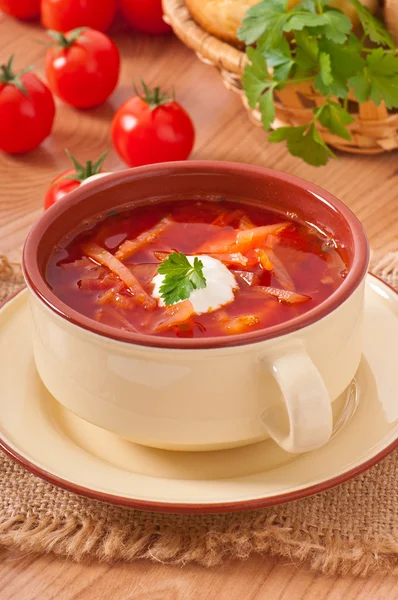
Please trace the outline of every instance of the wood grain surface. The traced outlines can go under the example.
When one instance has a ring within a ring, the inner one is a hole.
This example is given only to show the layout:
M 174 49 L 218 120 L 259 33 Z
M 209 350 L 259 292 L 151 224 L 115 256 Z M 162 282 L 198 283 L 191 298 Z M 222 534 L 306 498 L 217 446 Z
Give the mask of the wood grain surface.
M 113 36 L 121 51 L 123 60 L 120 85 L 107 104 L 90 112 L 80 112 L 58 102 L 56 121 L 52 136 L 36 151 L 21 157 L 0 155 L 0 252 L 15 260 L 19 259 L 22 245 L 28 229 L 42 211 L 43 195 L 51 179 L 70 166 L 63 150 L 68 147 L 80 160 L 95 158 L 110 146 L 109 125 L 115 109 L 132 94 L 132 86 L 143 75 L 149 85 L 159 85 L 167 89 L 175 88 L 177 97 L 193 118 L 198 134 L 192 158 L 229 160 L 257 164 L 286 171 L 314 182 L 333 193 L 350 206 L 362 221 L 375 251 L 398 250 L 398 153 L 393 153 L 372 157 L 341 155 L 326 167 L 313 168 L 290 156 L 283 145 L 267 145 L 265 133 L 250 124 L 238 98 L 224 88 L 216 71 L 202 63 L 172 36 L 154 38 L 116 30 Z M 398 582 L 394 576 L 363 579 L 336 577 L 327 578 L 310 572 L 308 568 L 266 558 L 254 557 L 247 561 L 206 570 L 197 566 L 176 567 L 140 561 L 130 565 L 76 564 L 51 556 L 24 556 L 5 550 L 0 556 L 0 600 L 301 600 L 395 600 L 398 596 Z M 19 23 L 0 15 L 0 65 L 14 52 L 16 66 L 21 68 L 33 63 L 42 72 L 45 48 L 37 42 L 46 38 L 39 25 Z M 117 170 L 125 167 L 112 151 L 105 164 L 107 170 Z

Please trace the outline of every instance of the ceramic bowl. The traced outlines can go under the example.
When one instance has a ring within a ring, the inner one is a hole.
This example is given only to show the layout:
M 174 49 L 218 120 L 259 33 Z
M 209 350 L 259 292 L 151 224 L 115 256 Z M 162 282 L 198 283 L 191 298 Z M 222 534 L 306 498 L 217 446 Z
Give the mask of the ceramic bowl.
M 174 450 L 207 450 L 239 446 L 271 437 L 284 449 L 294 453 L 312 450 L 326 443 L 332 432 L 331 402 L 341 394 L 353 378 L 360 362 L 364 287 L 369 257 L 368 243 L 361 224 L 350 210 L 333 196 L 316 186 L 288 174 L 243 164 L 201 161 L 146 166 L 108 175 L 82 186 L 49 209 L 33 227 L 24 246 L 23 267 L 30 293 L 35 361 L 40 377 L 53 396 L 68 409 L 85 420 L 140 444 Z M 222 197 L 261 203 L 298 216 L 337 240 L 344 247 L 348 262 L 348 274 L 338 289 L 325 301 L 303 315 L 267 329 L 238 335 L 200 339 L 163 338 L 122 331 L 99 323 L 75 311 L 58 299 L 44 279 L 46 263 L 55 244 L 84 220 L 126 204 L 148 203 L 167 198 L 215 198 Z

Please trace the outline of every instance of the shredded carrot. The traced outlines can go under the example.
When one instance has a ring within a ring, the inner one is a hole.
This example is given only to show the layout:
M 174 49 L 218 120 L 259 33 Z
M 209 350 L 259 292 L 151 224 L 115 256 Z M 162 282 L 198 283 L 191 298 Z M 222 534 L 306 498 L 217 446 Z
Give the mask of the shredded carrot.
M 244 254 L 251 249 L 255 249 L 264 246 L 268 236 L 279 233 L 291 225 L 288 221 L 271 225 L 262 226 L 244 230 L 236 230 L 233 232 L 226 232 L 221 238 L 217 238 L 205 243 L 199 250 L 200 253 L 210 253 L 214 254 L 227 253 L 234 253 L 239 252 Z
M 190 300 L 184 300 L 173 305 L 166 307 L 160 320 L 155 325 L 153 331 L 158 333 L 166 330 L 174 326 L 179 325 L 189 320 L 194 313 L 193 305 Z
M 110 288 L 104 292 L 99 295 L 96 300 L 96 304 L 103 305 L 110 303 L 112 300 L 114 292 L 114 288 Z
M 257 253 L 259 257 L 260 263 L 263 269 L 269 271 L 273 270 L 273 265 L 266 251 L 262 249 L 257 249 Z
M 240 253 L 233 253 L 231 254 L 210 254 L 210 256 L 222 262 L 227 265 L 233 265 L 246 266 L 248 263 L 248 258 L 244 256 Z
M 167 259 L 170 254 L 173 251 L 168 252 L 162 251 L 154 251 L 153 254 L 156 259 L 157 260 L 161 262 L 162 262 Z
M 92 263 L 95 267 L 95 269 L 89 272 L 88 276 L 81 279 L 78 283 L 79 288 L 85 291 L 96 291 L 107 290 L 113 288 L 118 281 L 118 279 L 113 273 L 109 273 L 106 268 L 97 266 L 93 261 Z
M 234 253 L 238 251 L 235 246 L 236 242 L 236 230 L 220 230 L 220 234 L 211 239 L 207 241 L 201 246 L 197 252 L 197 254 L 213 254 Z
M 266 239 L 265 245 L 269 250 L 269 248 L 273 248 L 278 244 L 280 240 L 278 236 L 279 235 L 271 234 L 269 235 L 268 235 Z
M 156 274 L 159 267 L 159 263 L 142 263 L 140 264 L 130 264 L 126 265 L 131 272 L 137 279 L 141 284 L 146 285 L 150 283 Z
M 124 261 L 130 257 L 136 252 L 144 246 L 156 240 L 171 222 L 171 221 L 168 217 L 164 218 L 152 228 L 144 232 L 133 240 L 127 240 L 120 245 L 115 255 L 120 261 Z
M 107 289 L 98 296 L 96 300 L 96 304 L 103 305 L 112 302 L 114 294 L 120 292 L 124 285 L 123 282 L 119 281 L 118 283 L 117 280 L 113 287 Z
M 239 219 L 242 215 L 242 210 L 234 210 L 236 211 L 228 212 L 222 212 L 212 223 L 212 225 L 223 227 L 229 225 L 234 221 Z
M 245 213 L 240 220 L 239 225 L 239 229 L 242 230 L 246 230 L 254 228 L 255 226 L 250 219 Z
M 255 315 L 243 315 L 230 319 L 224 330 L 229 334 L 239 334 L 256 325 L 259 323 L 259 317 Z
M 251 271 L 243 271 L 235 270 L 231 272 L 246 284 L 246 285 L 251 286 L 257 285 L 257 283 L 259 280 L 259 275 Z
M 347 266 L 338 252 L 325 252 L 324 256 L 328 265 L 329 272 L 334 275 L 334 281 L 340 281 L 347 273 Z
M 312 299 L 311 297 L 306 295 L 301 294 L 289 290 L 270 287 L 264 286 L 257 286 L 255 289 L 269 296 L 272 296 L 278 299 L 280 302 L 284 302 L 288 304 L 297 304 L 306 302 Z
M 237 246 L 242 252 L 251 248 L 258 248 L 264 245 L 266 238 L 270 235 L 278 234 L 291 225 L 287 222 L 284 222 L 275 224 L 257 227 L 240 231 L 237 233 L 236 242 Z
M 282 286 L 284 288 L 287 290 L 295 291 L 295 285 L 291 277 L 285 267 L 281 261 L 272 249 L 266 247 L 266 253 L 268 258 L 272 264 L 272 272 L 273 274 Z
M 117 289 L 108 290 L 99 296 L 97 300 L 97 304 L 113 304 L 115 307 L 128 310 L 134 310 L 137 306 L 134 298 L 130 296 L 124 294 L 120 294 Z
M 334 280 L 332 276 L 330 275 L 326 275 L 322 277 L 320 281 L 321 281 L 322 284 L 326 285 L 330 285 L 334 283 Z
M 109 306 L 105 306 L 98 309 L 95 314 L 95 319 L 98 321 L 110 326 L 115 326 L 115 322 L 117 327 L 134 333 L 138 333 L 138 330 L 118 311 L 116 309 Z
M 92 259 L 98 263 L 106 267 L 112 272 L 120 278 L 130 291 L 137 304 L 141 305 L 148 310 L 153 310 L 156 308 L 157 304 L 156 300 L 149 295 L 126 265 L 125 265 L 108 251 L 97 244 L 92 242 L 87 242 L 82 247 L 84 252 Z
M 218 310 L 214 312 L 214 318 L 217 322 L 224 323 L 228 322 L 229 321 L 229 317 L 227 312 L 226 311 L 222 309 L 218 309 Z

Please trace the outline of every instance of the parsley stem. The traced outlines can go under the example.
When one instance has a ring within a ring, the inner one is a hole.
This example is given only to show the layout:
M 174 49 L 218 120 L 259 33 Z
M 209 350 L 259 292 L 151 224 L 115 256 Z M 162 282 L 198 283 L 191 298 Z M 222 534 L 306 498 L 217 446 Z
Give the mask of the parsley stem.
M 367 36 L 367 34 L 365 31 L 364 33 L 361 39 L 360 38 L 361 48 L 362 46 L 361 50 L 363 51 L 367 51 L 366 50 L 364 46 Z
M 313 118 L 311 122 L 312 123 L 316 122 L 319 118 L 320 114 L 322 113 L 327 103 L 327 100 L 325 103 L 321 105 L 315 113 Z
M 345 110 L 348 111 L 348 105 L 349 99 L 347 95 L 344 99 L 343 104 Z
M 312 76 L 308 77 L 298 78 L 294 79 L 294 78 L 286 80 L 283 82 L 279 82 L 285 84 L 289 84 L 294 83 L 294 84 L 308 81 L 312 81 L 314 80 L 314 76 Z
M 321 14 L 322 16 L 323 12 L 322 1 L 320 0 L 316 0 L 316 6 L 318 10 L 319 14 Z
M 363 49 L 362 47 L 362 52 L 366 53 L 370 53 L 374 51 L 376 49 L 374 48 L 368 48 L 364 47 Z M 386 53 L 391 53 L 395 54 L 397 51 L 396 49 L 389 49 L 383 48 L 383 52 Z

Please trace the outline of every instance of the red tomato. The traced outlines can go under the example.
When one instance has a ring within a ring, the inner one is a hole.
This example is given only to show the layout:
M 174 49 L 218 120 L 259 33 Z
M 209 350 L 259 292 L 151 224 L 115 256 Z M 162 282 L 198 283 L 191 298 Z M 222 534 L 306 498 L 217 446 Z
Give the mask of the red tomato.
M 50 32 L 51 36 L 58 42 L 57 46 L 49 49 L 47 53 L 45 70 L 47 79 L 52 91 L 64 101 L 78 108 L 92 108 L 105 102 L 117 85 L 120 68 L 120 57 L 117 47 L 109 37 L 98 31 L 91 29 L 77 29 L 66 34 Z
M 46 194 L 44 202 L 44 208 L 47 209 L 56 202 L 60 200 L 70 192 L 77 188 L 86 180 L 101 173 L 102 173 L 102 165 L 108 153 L 106 151 L 94 164 L 92 161 L 88 161 L 83 165 L 77 161 L 75 157 L 66 149 L 67 156 L 73 161 L 74 169 L 69 169 L 58 176 L 53 180 Z
M 164 22 L 163 17 L 163 13 L 161 0 L 120 0 L 120 9 L 126 21 L 134 28 L 149 34 L 162 34 L 172 31 L 171 27 Z
M 0 10 L 9 15 L 18 19 L 25 20 L 29 20 L 34 19 L 40 16 L 40 0 L 0 0 Z
M 41 0 L 41 18 L 43 26 L 48 29 L 65 32 L 80 27 L 86 26 L 104 32 L 109 28 L 113 21 L 116 10 L 116 0 Z
M 14 154 L 24 153 L 34 149 L 49 135 L 52 129 L 55 113 L 55 106 L 52 94 L 46 85 L 34 74 L 25 69 L 14 75 L 12 63 L 13 56 L 8 63 L 0 67 L 0 150 Z
M 183 160 L 188 157 L 194 145 L 195 133 L 194 127 L 191 119 L 187 112 L 175 101 L 160 93 L 157 87 L 152 93 L 143 83 L 144 91 L 143 96 L 137 95 L 129 99 L 119 108 L 114 117 L 111 130 L 113 144 L 120 157 L 131 167 L 160 162 Z

